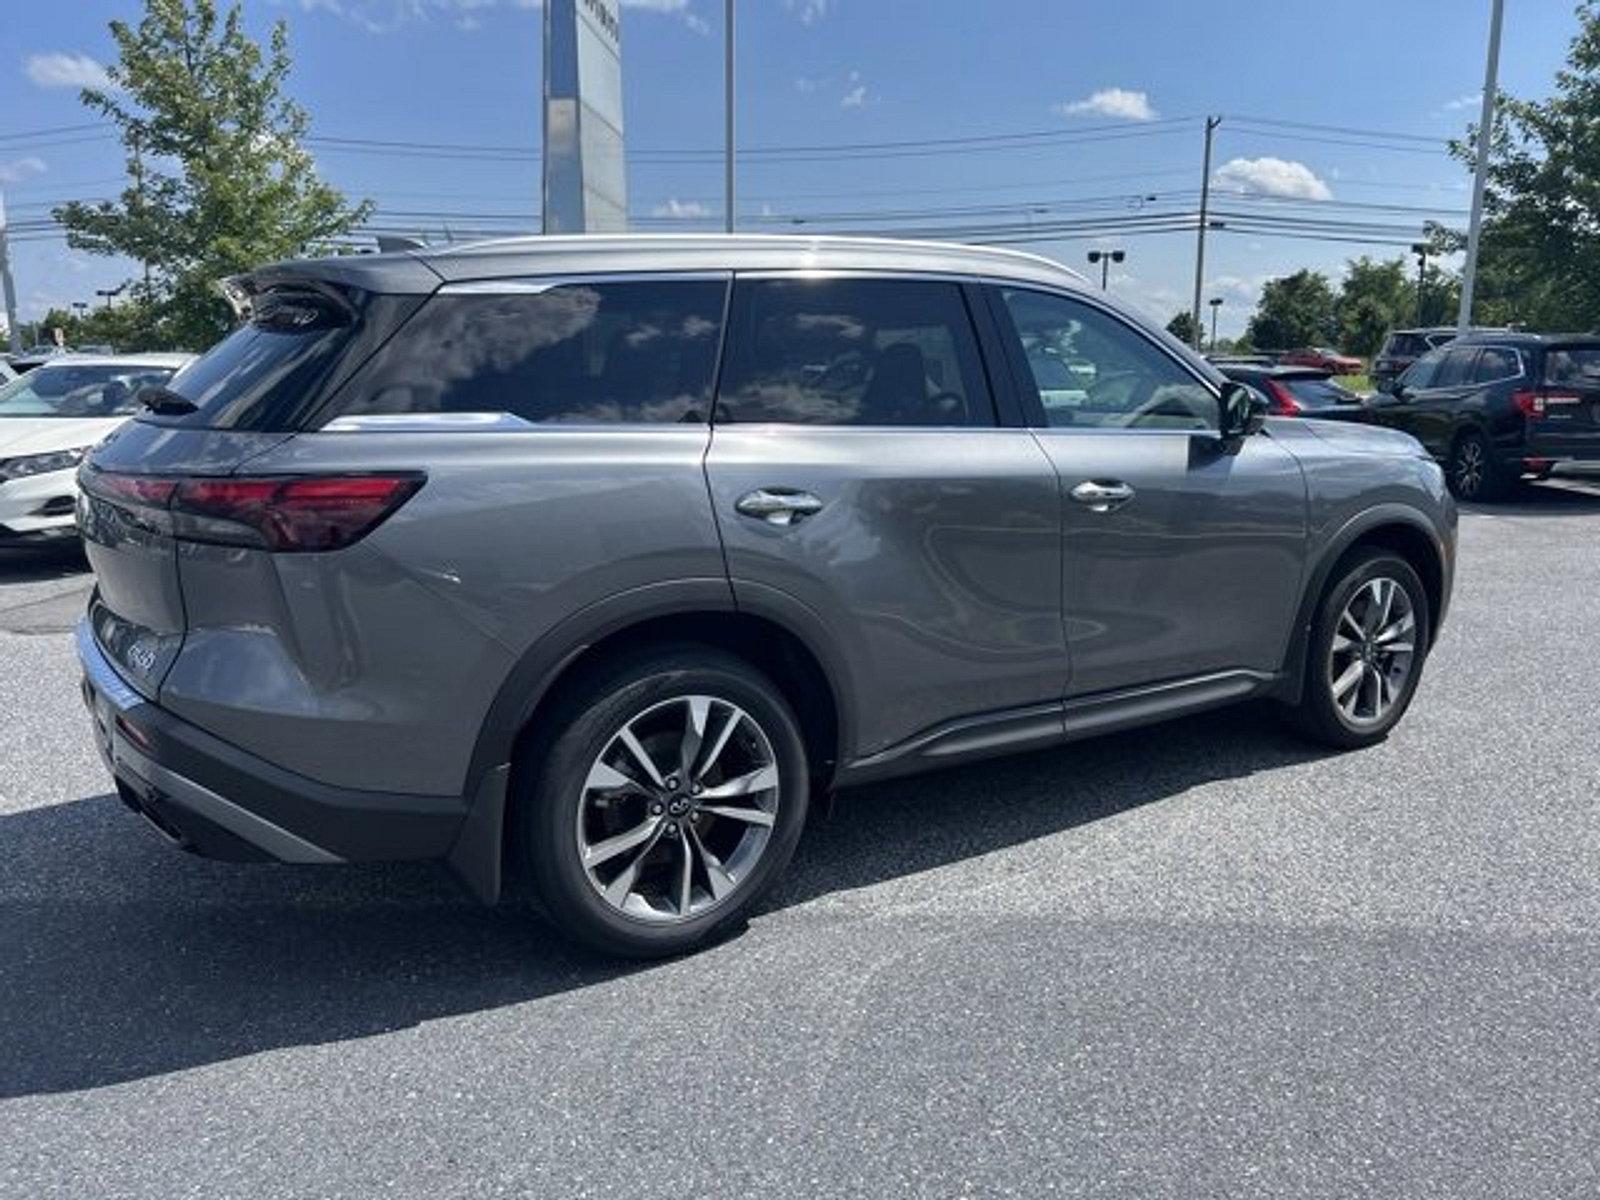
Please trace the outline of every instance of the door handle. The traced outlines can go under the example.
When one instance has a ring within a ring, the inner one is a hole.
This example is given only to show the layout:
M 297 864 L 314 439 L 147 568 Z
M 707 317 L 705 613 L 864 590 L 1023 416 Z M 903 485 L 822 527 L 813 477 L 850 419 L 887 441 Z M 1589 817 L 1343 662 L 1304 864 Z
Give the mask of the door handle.
M 1071 489 L 1070 495 L 1073 500 L 1088 507 L 1092 512 L 1103 513 L 1111 512 L 1133 499 L 1135 493 L 1131 485 L 1118 481 L 1106 481 L 1086 480 Z
M 761 488 L 745 494 L 736 502 L 735 508 L 741 514 L 760 519 L 771 525 L 786 527 L 820 511 L 825 504 L 822 500 L 807 492 L 783 488 Z

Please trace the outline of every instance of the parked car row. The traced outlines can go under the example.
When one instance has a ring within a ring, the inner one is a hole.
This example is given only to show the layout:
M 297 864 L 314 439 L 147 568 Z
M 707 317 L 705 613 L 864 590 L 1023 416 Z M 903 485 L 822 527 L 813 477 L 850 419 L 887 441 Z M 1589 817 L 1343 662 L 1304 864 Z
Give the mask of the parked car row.
M 1600 462 L 1600 337 L 1585 335 L 1543 335 L 1505 331 L 1474 331 L 1458 338 L 1453 331 L 1425 331 L 1440 344 L 1420 354 L 1384 389 L 1363 398 L 1338 387 L 1327 374 L 1299 368 L 1220 362 L 1222 373 L 1261 392 L 1275 414 L 1360 422 L 1397 429 L 1416 437 L 1445 467 L 1450 488 L 1463 500 L 1492 500 L 1521 478 L 1545 478 L 1560 465 Z M 1425 342 L 1420 331 L 1398 331 L 1386 345 L 1408 351 Z M 1384 360 L 1392 365 L 1402 356 L 1392 353 Z

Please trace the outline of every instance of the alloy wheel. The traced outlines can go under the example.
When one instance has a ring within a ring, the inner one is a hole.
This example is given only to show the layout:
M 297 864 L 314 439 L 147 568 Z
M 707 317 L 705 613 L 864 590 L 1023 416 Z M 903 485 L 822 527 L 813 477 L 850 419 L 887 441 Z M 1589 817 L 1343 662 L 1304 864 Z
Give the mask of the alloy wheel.
M 725 903 L 748 879 L 770 842 L 780 803 L 780 778 L 770 738 L 751 714 L 725 699 L 696 693 L 658 702 L 627 721 L 607 742 L 586 775 L 576 821 L 577 846 L 586 876 L 607 904 L 622 914 L 650 922 L 682 922 Z
M 1487 466 L 1483 444 L 1475 437 L 1468 437 L 1457 446 L 1455 460 L 1455 481 L 1458 494 L 1464 498 L 1476 496 L 1481 489 L 1485 476 Z
M 1365 581 L 1348 599 L 1336 624 L 1327 663 L 1327 681 L 1336 707 L 1351 726 L 1366 727 L 1381 723 L 1403 694 L 1416 662 L 1416 617 L 1412 598 L 1400 582 L 1384 575 Z

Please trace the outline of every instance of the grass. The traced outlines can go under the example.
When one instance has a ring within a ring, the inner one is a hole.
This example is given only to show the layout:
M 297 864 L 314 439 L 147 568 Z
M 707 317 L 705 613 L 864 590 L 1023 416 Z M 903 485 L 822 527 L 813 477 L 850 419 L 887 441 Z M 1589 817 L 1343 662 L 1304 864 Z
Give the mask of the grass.
M 1369 374 L 1350 374 L 1334 376 L 1332 381 L 1349 390 L 1363 395 L 1374 391 Z

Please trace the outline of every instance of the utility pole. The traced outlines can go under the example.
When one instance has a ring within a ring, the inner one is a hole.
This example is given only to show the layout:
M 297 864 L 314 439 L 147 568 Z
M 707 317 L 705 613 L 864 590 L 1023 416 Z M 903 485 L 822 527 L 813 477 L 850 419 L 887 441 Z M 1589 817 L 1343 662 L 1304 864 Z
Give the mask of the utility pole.
M 1504 0 L 1492 0 L 1491 22 L 1477 144 L 1472 206 L 1457 322 L 1458 333 L 1465 333 L 1471 324 L 1475 279 L 1480 248 L 1486 178 L 1497 94 L 1497 78 L 1504 8 Z
M 1411 250 L 1417 255 L 1419 266 L 1417 286 L 1417 322 L 1419 326 L 1426 325 L 1425 289 L 1426 283 L 1426 270 L 1429 247 L 1424 241 L 1412 245 Z
M 140 143 L 136 133 L 131 136 L 130 142 L 133 160 L 133 170 L 135 189 L 135 197 L 139 217 L 142 221 L 146 208 L 145 180 Z M 148 259 L 142 259 L 143 275 L 143 299 L 148 303 L 150 295 L 150 264 Z
M 725 231 L 732 234 L 735 229 L 735 0 L 725 0 Z
M 1217 351 L 1217 322 L 1219 310 L 1224 301 L 1222 297 L 1213 297 L 1208 302 L 1211 309 L 1211 328 L 1210 347 L 1213 354 Z
M 0 290 L 3 290 L 4 310 L 7 324 L 9 349 L 13 354 L 21 351 L 21 335 L 16 312 L 15 288 L 11 271 L 8 251 L 7 222 L 3 189 L 0 189 Z
M 1196 265 L 1192 311 L 1192 318 L 1196 350 L 1200 351 L 1203 332 L 1201 313 L 1206 237 L 1209 220 L 1209 199 L 1214 131 L 1223 119 L 1219 116 L 1206 118 L 1202 184 L 1197 235 Z

